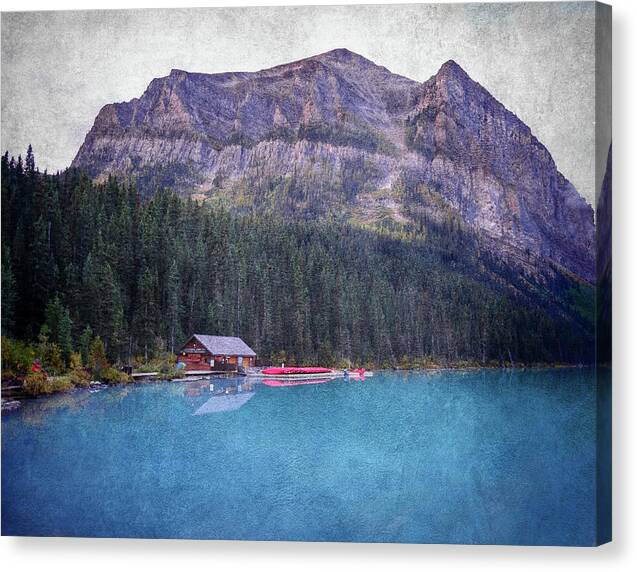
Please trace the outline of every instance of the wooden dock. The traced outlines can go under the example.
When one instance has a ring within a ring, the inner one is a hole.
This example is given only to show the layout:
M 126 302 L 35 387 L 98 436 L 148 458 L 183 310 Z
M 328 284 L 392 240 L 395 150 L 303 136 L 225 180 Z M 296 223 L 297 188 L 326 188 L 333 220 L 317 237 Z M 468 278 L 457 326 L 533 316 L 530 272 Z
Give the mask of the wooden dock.
M 200 378 L 205 377 L 227 374 L 237 375 L 236 371 L 207 370 L 206 370 L 181 370 L 186 377 L 187 378 L 196 377 Z M 141 381 L 147 379 L 152 379 L 161 377 L 161 372 L 136 372 L 129 375 L 135 380 Z
M 152 377 L 157 377 L 159 374 L 159 372 L 140 372 L 138 373 L 134 373 L 130 374 L 133 379 L 142 379 Z
M 237 371 L 211 370 L 182 370 L 186 376 L 191 376 L 195 375 L 200 376 L 214 375 L 231 374 L 237 374 Z

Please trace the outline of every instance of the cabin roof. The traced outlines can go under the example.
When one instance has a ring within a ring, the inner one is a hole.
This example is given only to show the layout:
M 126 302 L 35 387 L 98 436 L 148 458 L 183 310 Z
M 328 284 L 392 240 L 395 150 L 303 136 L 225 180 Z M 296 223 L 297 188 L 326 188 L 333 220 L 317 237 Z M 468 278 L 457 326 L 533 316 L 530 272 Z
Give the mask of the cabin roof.
M 211 354 L 217 355 L 250 356 L 255 357 L 256 353 L 240 338 L 236 337 L 222 336 L 216 336 L 200 334 L 193 334 L 188 341 L 194 338 L 198 340 Z

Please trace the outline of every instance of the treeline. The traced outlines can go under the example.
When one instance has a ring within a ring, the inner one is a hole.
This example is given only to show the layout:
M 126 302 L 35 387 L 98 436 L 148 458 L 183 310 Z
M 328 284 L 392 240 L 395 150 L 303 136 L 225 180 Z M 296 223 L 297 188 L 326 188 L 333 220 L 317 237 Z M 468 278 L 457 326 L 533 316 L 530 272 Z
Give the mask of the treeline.
M 257 212 L 238 214 L 180 197 L 160 189 L 151 198 L 142 198 L 135 188 L 112 179 L 98 186 L 75 169 L 54 175 L 38 172 L 31 148 L 24 160 L 2 157 L 2 335 L 33 342 L 43 333 L 61 348 L 62 360 L 87 346 L 87 336 L 103 340 L 109 361 L 129 364 L 136 355 L 149 359 L 166 351 L 174 352 L 192 332 L 241 336 L 262 358 L 295 363 L 401 365 L 471 361 L 477 364 L 552 362 L 590 362 L 593 328 L 581 306 L 592 305 L 592 293 L 561 275 L 549 284 L 534 284 L 489 257 L 477 240 L 456 225 L 423 221 L 422 238 L 405 239 L 328 221 L 300 221 Z

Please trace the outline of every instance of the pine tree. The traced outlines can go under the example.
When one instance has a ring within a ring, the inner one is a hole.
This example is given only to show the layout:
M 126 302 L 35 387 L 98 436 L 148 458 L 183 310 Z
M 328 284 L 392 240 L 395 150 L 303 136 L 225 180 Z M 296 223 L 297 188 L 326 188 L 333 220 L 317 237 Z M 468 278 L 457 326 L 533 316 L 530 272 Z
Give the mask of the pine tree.
M 45 323 L 50 333 L 51 340 L 60 347 L 64 359 L 67 364 L 73 348 L 72 339 L 72 323 L 68 309 L 61 302 L 57 294 L 47 305 L 45 312 Z
M 3 336 L 8 336 L 12 334 L 15 323 L 14 321 L 15 315 L 15 306 L 17 299 L 16 281 L 11 266 L 10 254 L 8 248 L 3 246 L 2 250 L 1 269 L 1 330 Z
M 51 249 L 50 230 L 48 222 L 41 215 L 35 222 L 27 260 L 30 282 L 25 298 L 31 304 L 30 319 L 41 319 L 41 311 L 45 306 L 55 289 L 57 269 L 55 264 L 54 253 Z
M 179 339 L 179 341 L 184 337 L 180 327 L 181 317 L 181 284 L 179 271 L 176 260 L 174 258 L 170 266 L 167 283 L 167 300 L 166 317 L 168 324 L 168 332 L 169 348 L 172 354 L 175 352 L 176 344 Z
M 101 338 L 98 336 L 93 339 L 90 346 L 87 364 L 95 376 L 99 378 L 102 371 L 109 366 L 108 359 L 107 359 L 105 346 Z
M 93 330 L 88 324 L 84 329 L 80 337 L 79 341 L 79 345 L 82 362 L 85 364 L 88 364 L 91 345 L 93 338 Z
M 115 360 L 121 358 L 122 343 L 125 338 L 124 315 L 122 298 L 119 286 L 109 263 L 99 256 L 94 257 L 92 253 L 86 258 L 82 275 L 83 307 L 82 314 L 91 326 L 93 331 L 101 337 L 110 357 Z
M 62 373 L 65 366 L 60 346 L 54 342 L 50 340 L 50 331 L 45 323 L 41 328 L 38 337 L 37 350 L 37 354 L 46 372 L 51 375 L 58 375 Z
M 35 163 L 35 159 L 31 143 L 29 144 L 26 155 L 25 166 L 25 170 L 27 174 L 34 174 L 36 170 Z

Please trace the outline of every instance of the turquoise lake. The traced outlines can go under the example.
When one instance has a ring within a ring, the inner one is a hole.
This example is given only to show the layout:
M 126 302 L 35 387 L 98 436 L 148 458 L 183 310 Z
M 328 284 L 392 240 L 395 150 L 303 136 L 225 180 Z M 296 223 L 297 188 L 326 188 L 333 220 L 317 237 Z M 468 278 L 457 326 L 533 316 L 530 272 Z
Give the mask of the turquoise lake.
M 279 387 L 247 383 L 247 378 L 216 379 L 211 382 L 178 382 L 106 388 L 96 393 L 83 390 L 64 395 L 24 401 L 20 408 L 2 415 L 2 531 L 3 535 L 124 537 L 457 543 L 590 545 L 595 543 L 596 377 L 592 368 L 524 371 L 379 372 L 363 381 L 340 379 L 319 384 Z

